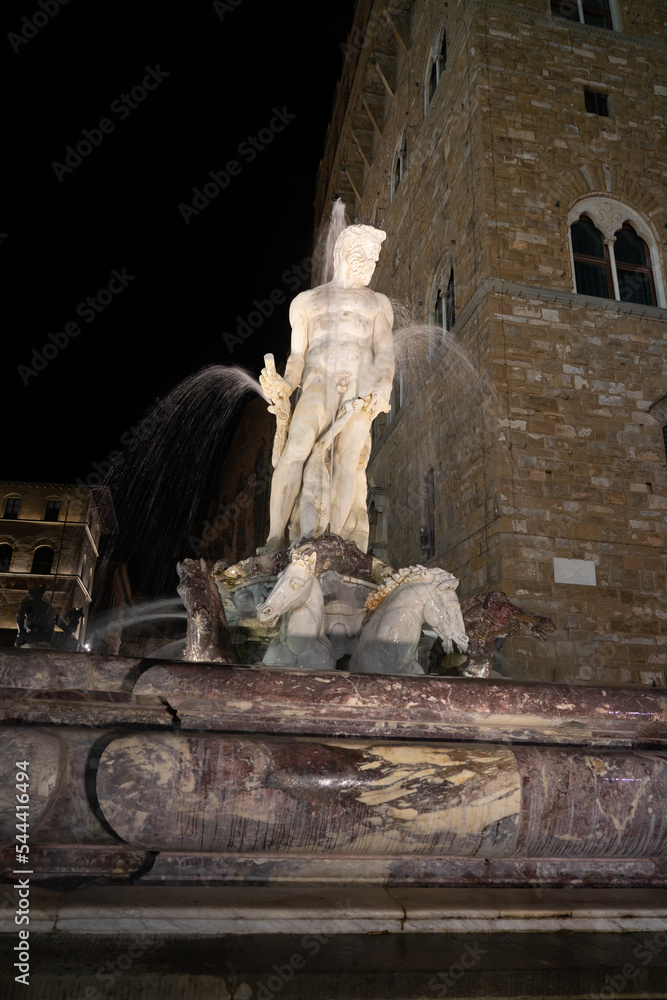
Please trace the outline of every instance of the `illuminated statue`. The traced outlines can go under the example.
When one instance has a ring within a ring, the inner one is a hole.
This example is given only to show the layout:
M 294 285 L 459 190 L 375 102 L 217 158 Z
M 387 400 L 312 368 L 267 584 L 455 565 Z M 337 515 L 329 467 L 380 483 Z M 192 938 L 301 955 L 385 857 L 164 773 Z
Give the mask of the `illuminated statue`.
M 276 552 L 285 547 L 285 529 L 290 523 L 290 540 L 307 535 L 315 537 L 328 530 L 346 540 L 354 540 L 363 552 L 368 546 L 368 521 L 366 513 L 366 467 L 370 453 L 370 427 L 377 413 L 388 411 L 394 371 L 392 330 L 393 312 L 387 297 L 368 288 L 386 233 L 369 226 L 357 225 L 346 228 L 336 240 L 334 251 L 334 275 L 330 282 L 298 294 L 289 307 L 293 339 L 284 377 L 278 375 L 269 354 L 259 379 L 279 422 L 273 454 L 275 470 L 271 488 L 269 537 L 263 552 Z M 290 397 L 300 384 L 302 391 L 290 420 Z

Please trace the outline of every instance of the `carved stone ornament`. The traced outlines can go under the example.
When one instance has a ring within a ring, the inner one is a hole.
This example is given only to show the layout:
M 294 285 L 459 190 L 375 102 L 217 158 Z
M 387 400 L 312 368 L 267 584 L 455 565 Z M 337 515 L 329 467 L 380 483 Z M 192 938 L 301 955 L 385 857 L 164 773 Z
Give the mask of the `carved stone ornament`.
M 646 241 L 650 242 L 650 235 L 645 225 L 635 212 L 616 200 L 602 197 L 590 197 L 577 202 L 570 211 L 568 218 L 569 227 L 583 215 L 588 216 L 602 233 L 606 244 L 613 244 L 616 238 L 616 234 L 626 221 L 631 223 L 636 232 Z

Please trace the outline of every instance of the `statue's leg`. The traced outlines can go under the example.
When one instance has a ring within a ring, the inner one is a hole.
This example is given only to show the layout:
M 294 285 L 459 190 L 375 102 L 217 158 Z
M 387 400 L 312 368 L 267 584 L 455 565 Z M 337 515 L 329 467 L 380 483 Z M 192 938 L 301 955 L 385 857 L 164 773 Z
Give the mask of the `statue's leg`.
M 370 447 L 368 447 L 368 453 L 364 452 L 361 457 L 357 475 L 357 491 L 354 503 L 349 515 L 343 527 L 342 537 L 355 543 L 361 552 L 367 552 L 369 539 L 369 521 L 367 505 L 367 495 L 368 489 L 367 485 L 366 466 L 370 452 Z
M 319 434 L 320 426 L 324 419 L 324 409 L 323 405 L 324 387 L 314 384 L 301 397 L 295 409 L 290 428 L 287 442 L 274 472 L 271 485 L 269 538 L 263 551 L 279 551 L 284 545 L 284 537 L 285 529 L 301 487 L 303 467 Z
M 333 467 L 331 526 L 332 532 L 345 538 L 344 527 L 356 500 L 359 481 L 359 463 L 367 441 L 371 423 L 371 417 L 362 410 L 353 414 L 342 429 L 336 440 Z

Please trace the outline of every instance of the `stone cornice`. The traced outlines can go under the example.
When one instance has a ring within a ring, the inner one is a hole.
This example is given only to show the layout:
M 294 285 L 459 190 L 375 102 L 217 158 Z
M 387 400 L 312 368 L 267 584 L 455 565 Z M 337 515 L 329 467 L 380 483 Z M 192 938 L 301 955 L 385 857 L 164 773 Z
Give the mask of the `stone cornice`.
M 497 279 L 488 278 L 479 282 L 471 297 L 457 314 L 456 328 L 454 332 L 458 339 L 473 315 L 487 297 L 494 295 L 503 295 L 581 308 L 591 308 L 617 315 L 631 315 L 648 319 L 667 320 L 667 308 L 654 307 L 608 299 L 553 288 L 537 286 Z M 369 467 L 371 466 L 378 453 L 395 431 L 403 415 L 414 404 L 414 398 L 409 398 L 374 442 Z M 445 367 L 447 363 L 445 356 L 428 378 L 437 377 L 439 365 Z
M 559 289 L 506 281 L 498 279 L 484 279 L 477 287 L 473 295 L 461 312 L 456 324 L 467 322 L 470 314 L 488 294 L 503 294 L 551 302 L 559 302 L 576 307 L 586 307 L 616 314 L 626 314 L 667 321 L 667 308 L 656 307 L 581 294 Z
M 555 18 L 549 13 L 543 13 L 527 8 L 521 8 L 520 12 L 515 5 L 496 0 L 470 0 L 469 9 L 473 10 L 477 7 L 483 7 L 495 9 L 507 15 L 514 21 L 524 17 L 532 22 L 553 28 L 555 20 L 559 27 L 566 26 L 576 30 L 580 30 L 591 37 L 595 37 L 609 41 L 611 35 L 625 43 L 634 43 L 667 53 L 667 44 L 659 41 L 641 36 L 627 34 L 621 31 L 602 28 L 561 18 Z

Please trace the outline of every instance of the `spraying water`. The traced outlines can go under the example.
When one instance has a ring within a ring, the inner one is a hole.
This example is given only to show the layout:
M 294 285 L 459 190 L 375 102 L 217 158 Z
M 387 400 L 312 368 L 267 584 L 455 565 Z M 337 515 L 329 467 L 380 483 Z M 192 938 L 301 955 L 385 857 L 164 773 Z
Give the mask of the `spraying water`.
M 313 270 L 313 285 L 319 285 L 329 282 L 333 276 L 333 253 L 336 240 L 348 224 L 345 215 L 345 205 L 341 199 L 337 198 L 333 203 L 330 218 L 322 227 L 316 240 Z
M 252 391 L 265 398 L 260 385 L 249 373 L 240 368 L 212 365 L 188 377 L 153 405 L 142 422 L 142 436 L 133 445 L 133 453 L 109 475 L 107 483 L 111 490 L 118 517 L 119 533 L 114 537 L 112 555 L 115 564 L 126 562 L 130 564 L 133 587 L 146 593 L 173 592 L 176 562 L 188 555 L 196 555 L 198 540 L 195 535 L 199 505 L 218 470 L 237 422 L 241 400 Z

